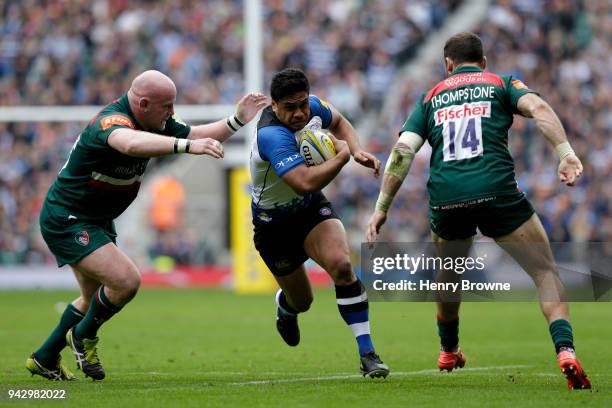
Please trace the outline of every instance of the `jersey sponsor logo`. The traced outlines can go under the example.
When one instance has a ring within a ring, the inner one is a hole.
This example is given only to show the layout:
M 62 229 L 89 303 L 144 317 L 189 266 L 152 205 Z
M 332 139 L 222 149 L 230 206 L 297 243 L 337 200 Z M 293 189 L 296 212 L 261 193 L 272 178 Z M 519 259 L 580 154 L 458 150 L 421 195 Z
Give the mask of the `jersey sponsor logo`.
M 264 213 L 261 213 L 257 215 L 257 216 L 260 221 L 268 223 L 268 222 L 272 221 L 272 219 L 268 214 Z
M 323 207 L 319 209 L 319 213 L 323 216 L 328 216 L 332 214 L 332 212 L 330 208 L 328 207 Z
M 529 89 L 521 80 L 515 79 L 511 81 L 512 86 L 513 86 L 518 89 L 522 90 L 526 90 Z
M 281 260 L 277 260 L 274 264 L 275 268 L 279 270 L 283 270 L 289 268 L 291 265 L 289 260 L 287 259 L 279 259 Z
M 113 173 L 116 175 L 126 176 L 130 177 L 136 175 L 142 175 L 146 168 L 148 162 L 144 161 L 139 163 L 133 164 L 129 166 L 124 166 L 118 165 L 113 169 Z
M 131 120 L 127 116 L 121 115 L 110 115 L 100 119 L 100 124 L 103 130 L 106 130 L 114 125 L 127 126 L 135 130 L 135 127 Z
M 482 72 L 478 72 L 476 73 L 472 73 L 461 75 L 455 75 L 451 76 L 443 81 L 444 85 L 448 87 L 454 87 L 465 84 L 478 83 L 487 82 Z
M 283 159 L 275 164 L 275 169 L 280 169 L 291 163 L 295 161 L 301 157 L 299 153 L 297 153 Z
M 468 208 L 472 206 L 492 201 L 497 199 L 496 195 L 491 197 L 487 197 L 470 200 L 462 202 L 442 205 L 436 206 L 431 206 L 431 210 L 450 210 L 462 208 Z
M 78 244 L 82 246 L 86 246 L 89 244 L 90 240 L 89 236 L 87 231 L 81 231 L 75 234 L 75 240 Z
M 478 101 L 480 102 L 465 103 L 461 105 L 452 105 L 435 111 L 434 116 L 436 126 L 450 121 L 454 121 L 466 118 L 481 117 L 490 117 L 491 109 L 491 102 L 487 101 Z
M 474 72 L 476 73 L 456 74 L 440 82 L 428 92 L 423 101 L 425 103 L 429 102 L 433 97 L 445 91 L 453 89 L 461 86 L 468 85 L 488 84 L 491 85 L 504 87 L 504 81 L 496 74 L 481 72 Z

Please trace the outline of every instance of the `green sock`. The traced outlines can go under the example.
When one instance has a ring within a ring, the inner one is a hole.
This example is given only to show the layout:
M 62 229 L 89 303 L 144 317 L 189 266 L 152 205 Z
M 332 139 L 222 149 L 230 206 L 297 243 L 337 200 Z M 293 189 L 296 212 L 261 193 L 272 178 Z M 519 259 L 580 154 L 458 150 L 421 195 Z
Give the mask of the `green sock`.
M 34 355 L 39 362 L 44 366 L 48 368 L 53 368 L 58 358 L 61 351 L 66 345 L 66 334 L 69 329 L 77 324 L 83 319 L 84 315 L 70 303 L 63 313 L 58 324 L 51 334 L 38 350 L 34 351 Z
M 459 341 L 458 335 L 459 329 L 459 317 L 453 320 L 447 321 L 443 321 L 438 315 L 437 320 L 438 332 L 441 342 L 442 350 L 444 351 L 451 352 L 455 351 L 458 345 Z
M 549 330 L 557 353 L 559 353 L 561 347 L 569 347 L 574 349 L 573 338 L 573 334 L 571 325 L 568 320 L 559 319 L 552 322 L 549 327 Z
M 104 322 L 108 320 L 121 309 L 111 303 L 104 293 L 104 286 L 100 286 L 99 288 L 92 297 L 88 310 L 82 321 L 75 327 L 75 333 L 78 339 L 95 339 L 98 330 Z

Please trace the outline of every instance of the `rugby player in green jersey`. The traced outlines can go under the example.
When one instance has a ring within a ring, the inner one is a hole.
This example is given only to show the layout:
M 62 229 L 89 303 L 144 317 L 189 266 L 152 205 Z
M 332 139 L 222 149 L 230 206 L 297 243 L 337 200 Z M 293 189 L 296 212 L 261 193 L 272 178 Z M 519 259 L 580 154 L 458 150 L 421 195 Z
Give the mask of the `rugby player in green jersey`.
M 223 157 L 222 143 L 244 124 L 250 121 L 269 102 L 266 96 L 251 92 L 240 99 L 233 116 L 208 124 L 189 127 L 174 115 L 176 88 L 172 80 L 159 71 L 144 71 L 134 79 L 128 92 L 102 109 L 78 136 L 67 160 L 47 194 L 41 210 L 40 223 L 42 236 L 57 260 L 58 266 L 70 264 L 80 288 L 80 296 L 67 306 L 57 326 L 46 341 L 26 361 L 26 367 L 30 372 L 52 380 L 74 380 L 74 375 L 60 362 L 60 352 L 68 344 L 76 358 L 78 367 L 86 375 L 98 381 L 106 376 L 97 353 L 99 327 L 117 313 L 135 296 L 140 284 L 140 275 L 137 267 L 117 245 L 114 221 L 136 198 L 147 163 L 151 157 L 182 153 L 211 156 L 218 159 Z
M 576 357 L 567 304 L 563 300 L 563 285 L 558 276 L 547 236 L 539 219 L 530 203 L 518 189 L 515 179 L 514 164 L 507 147 L 508 132 L 515 114 L 534 119 L 539 131 L 559 155 L 558 177 L 561 182 L 573 187 L 584 169 L 567 140 L 562 124 L 550 106 L 520 80 L 484 72 L 487 63 L 480 38 L 472 33 L 460 33 L 450 38 L 444 46 L 444 59 L 448 78 L 440 82 L 419 100 L 413 112 L 404 125 L 388 160 L 375 210 L 368 223 L 366 237 L 368 242 L 374 242 L 387 218 L 387 213 L 393 199 L 406 176 L 414 156 L 427 139 L 432 148 L 428 191 L 430 196 L 429 211 L 432 238 L 442 256 L 467 256 L 477 227 L 485 236 L 492 237 L 524 268 L 534 281 L 538 290 L 542 312 L 547 320 L 560 367 L 566 377 L 569 389 L 587 389 L 592 386 Z M 459 348 L 458 328 L 460 302 L 439 300 L 437 304 L 437 322 L 442 343 L 437 367 L 450 371 L 465 364 L 465 358 Z

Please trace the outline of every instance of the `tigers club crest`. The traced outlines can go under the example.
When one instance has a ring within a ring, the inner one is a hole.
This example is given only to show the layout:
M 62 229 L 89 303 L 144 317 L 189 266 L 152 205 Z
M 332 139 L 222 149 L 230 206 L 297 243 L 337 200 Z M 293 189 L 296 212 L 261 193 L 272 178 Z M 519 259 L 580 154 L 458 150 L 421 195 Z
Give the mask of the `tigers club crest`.
M 89 237 L 88 233 L 86 231 L 82 231 L 75 234 L 75 240 L 79 245 L 86 246 L 88 245 L 90 240 Z

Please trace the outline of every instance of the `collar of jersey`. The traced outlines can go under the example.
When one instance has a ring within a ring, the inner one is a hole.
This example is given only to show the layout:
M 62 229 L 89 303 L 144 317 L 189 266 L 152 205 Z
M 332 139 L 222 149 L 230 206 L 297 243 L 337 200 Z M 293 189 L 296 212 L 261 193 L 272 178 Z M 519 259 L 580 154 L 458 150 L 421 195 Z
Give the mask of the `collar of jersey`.
M 143 129 L 139 122 L 136 119 L 131 109 L 128 98 L 127 93 L 126 93 L 120 98 L 120 102 L 126 107 L 128 115 L 132 118 L 135 124 L 137 130 L 141 130 Z
M 462 66 L 464 67 L 460 67 L 455 70 L 450 74 L 451 76 L 456 74 L 468 72 L 483 72 L 483 69 L 473 66 Z

